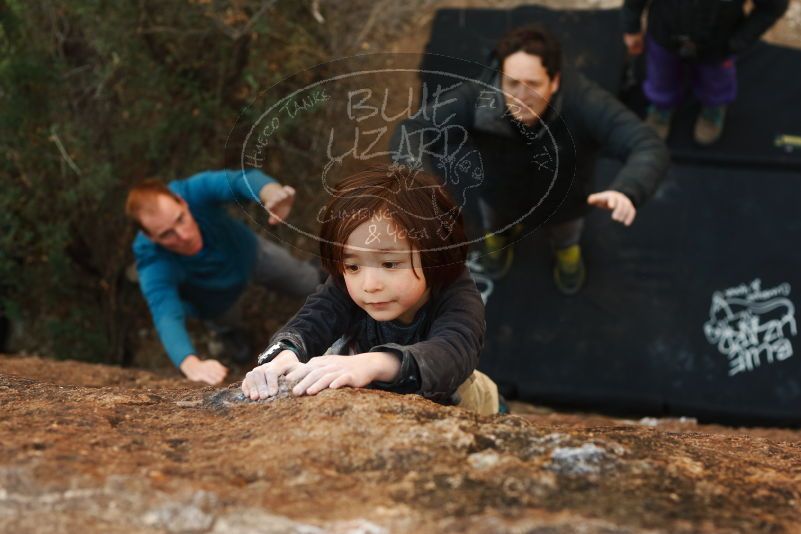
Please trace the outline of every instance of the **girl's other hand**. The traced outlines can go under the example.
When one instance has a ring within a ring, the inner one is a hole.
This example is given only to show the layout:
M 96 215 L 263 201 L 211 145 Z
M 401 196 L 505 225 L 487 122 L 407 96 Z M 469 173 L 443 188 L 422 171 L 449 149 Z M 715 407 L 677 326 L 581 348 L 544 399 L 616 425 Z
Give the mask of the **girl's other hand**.
M 335 355 L 322 356 L 313 358 L 307 363 L 296 366 L 286 377 L 289 382 L 298 382 L 291 392 L 296 395 L 314 395 L 327 388 L 336 389 L 342 387 L 364 387 L 377 380 L 386 381 L 393 381 L 400 369 L 400 360 L 391 353 L 374 352 L 349 356 Z

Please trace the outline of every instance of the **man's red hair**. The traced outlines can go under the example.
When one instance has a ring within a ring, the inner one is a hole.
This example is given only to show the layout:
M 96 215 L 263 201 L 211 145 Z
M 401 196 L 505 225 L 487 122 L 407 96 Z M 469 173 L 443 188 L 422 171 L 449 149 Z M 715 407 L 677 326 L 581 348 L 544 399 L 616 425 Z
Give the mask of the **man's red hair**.
M 130 189 L 127 196 L 125 207 L 125 215 L 139 224 L 140 219 L 139 216 L 141 212 L 149 206 L 154 204 L 159 195 L 165 195 L 179 202 L 181 201 L 180 197 L 172 191 L 161 181 L 157 179 L 152 178 L 144 180 Z

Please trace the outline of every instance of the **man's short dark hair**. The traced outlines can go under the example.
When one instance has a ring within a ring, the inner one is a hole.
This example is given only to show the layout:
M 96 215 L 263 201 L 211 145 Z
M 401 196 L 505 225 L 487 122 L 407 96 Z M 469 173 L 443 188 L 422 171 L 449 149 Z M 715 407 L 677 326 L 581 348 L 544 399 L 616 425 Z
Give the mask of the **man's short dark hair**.
M 536 24 L 532 24 L 514 29 L 506 33 L 499 41 L 495 50 L 496 56 L 502 66 L 505 59 L 509 56 L 520 51 L 539 57 L 546 71 L 551 79 L 561 72 L 561 47 L 557 39 L 543 27 Z

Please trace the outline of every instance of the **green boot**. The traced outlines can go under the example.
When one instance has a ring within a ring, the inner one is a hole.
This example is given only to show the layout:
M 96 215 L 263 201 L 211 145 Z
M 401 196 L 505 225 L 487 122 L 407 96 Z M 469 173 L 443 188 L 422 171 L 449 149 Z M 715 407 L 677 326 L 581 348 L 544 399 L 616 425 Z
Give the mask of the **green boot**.
M 586 268 L 582 258 L 580 246 L 577 244 L 563 249 L 557 249 L 555 252 L 555 264 L 553 274 L 555 284 L 558 290 L 565 295 L 574 295 L 580 290 L 584 283 L 586 278 Z
M 482 242 L 479 251 L 475 251 L 469 254 L 468 266 L 472 272 L 485 276 L 492 280 L 498 280 L 504 277 L 509 271 L 513 262 L 514 254 L 513 242 L 523 233 L 523 225 L 517 225 L 502 233 L 487 233 Z
M 481 254 L 477 260 L 484 275 L 493 280 L 498 280 L 504 277 L 509 271 L 513 262 L 514 252 L 514 248 L 511 243 L 511 239 L 507 236 L 499 234 L 488 234 L 484 237 L 483 244 L 483 249 Z

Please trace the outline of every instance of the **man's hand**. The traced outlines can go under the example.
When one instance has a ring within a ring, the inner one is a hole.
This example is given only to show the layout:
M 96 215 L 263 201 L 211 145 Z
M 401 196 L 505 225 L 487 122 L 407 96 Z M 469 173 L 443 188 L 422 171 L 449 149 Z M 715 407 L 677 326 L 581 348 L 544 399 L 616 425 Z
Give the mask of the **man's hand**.
M 644 48 L 644 43 L 643 32 L 632 34 L 625 33 L 623 37 L 627 49 L 630 56 L 635 56 L 639 55 L 643 52 Z
M 295 197 L 295 190 L 291 186 L 278 184 L 280 183 L 272 182 L 264 186 L 259 193 L 260 198 L 265 208 L 271 214 L 267 223 L 274 225 L 286 219 L 290 213 Z
M 289 350 L 285 350 L 281 352 L 271 361 L 255 368 L 248 373 L 242 383 L 241 388 L 244 394 L 252 400 L 258 400 L 277 395 L 278 391 L 278 377 L 287 373 L 296 367 L 301 365 L 295 353 Z
M 636 209 L 630 199 L 624 194 L 617 191 L 608 190 L 590 195 L 587 200 L 590 205 L 612 211 L 612 219 L 621 223 L 627 226 L 631 225 L 636 216 Z
M 216 385 L 222 382 L 229 370 L 216 360 L 212 359 L 201 360 L 196 355 L 188 355 L 180 365 L 180 369 L 189 380 L 199 382 L 204 382 L 212 385 Z
M 299 381 L 292 391 L 296 395 L 314 395 L 327 388 L 335 389 L 346 386 L 355 387 L 364 387 L 377 380 L 386 382 L 394 380 L 400 370 L 400 360 L 391 353 L 379 352 L 374 352 L 350 356 L 334 355 L 315 357 L 305 364 L 300 365 L 287 375 L 287 380 L 291 382 Z

